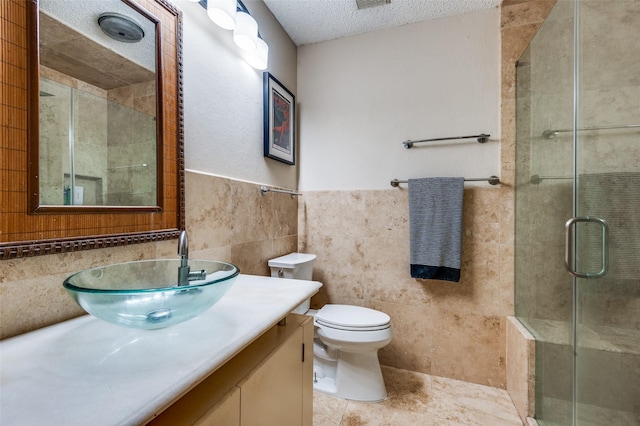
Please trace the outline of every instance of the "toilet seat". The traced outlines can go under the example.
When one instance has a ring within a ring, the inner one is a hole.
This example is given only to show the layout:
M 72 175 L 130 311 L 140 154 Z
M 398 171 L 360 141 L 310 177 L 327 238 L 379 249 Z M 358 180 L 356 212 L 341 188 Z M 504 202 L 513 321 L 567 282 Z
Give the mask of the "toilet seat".
M 328 304 L 315 313 L 315 323 L 319 326 L 348 331 L 375 331 L 390 328 L 390 317 L 385 313 L 371 309 L 357 306 L 333 304 Z

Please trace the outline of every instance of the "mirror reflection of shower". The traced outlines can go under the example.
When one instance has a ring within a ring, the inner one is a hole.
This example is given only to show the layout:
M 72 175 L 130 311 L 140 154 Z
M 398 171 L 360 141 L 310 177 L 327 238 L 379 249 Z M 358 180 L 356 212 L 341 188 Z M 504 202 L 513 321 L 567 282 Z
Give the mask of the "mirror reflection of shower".
M 98 90 L 86 84 L 83 90 L 42 77 L 40 95 L 41 110 L 40 125 L 40 189 L 41 205 L 93 205 L 97 206 L 122 205 L 156 205 L 156 124 L 155 117 L 110 100 Z

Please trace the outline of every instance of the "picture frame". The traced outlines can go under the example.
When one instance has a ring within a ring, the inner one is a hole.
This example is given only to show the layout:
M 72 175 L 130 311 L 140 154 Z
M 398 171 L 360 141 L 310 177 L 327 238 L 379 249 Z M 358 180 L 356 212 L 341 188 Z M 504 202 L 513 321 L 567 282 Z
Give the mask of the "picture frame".
M 287 88 L 268 72 L 263 72 L 264 94 L 264 156 L 290 165 L 295 165 L 296 146 L 295 129 L 296 118 L 295 113 L 295 97 Z

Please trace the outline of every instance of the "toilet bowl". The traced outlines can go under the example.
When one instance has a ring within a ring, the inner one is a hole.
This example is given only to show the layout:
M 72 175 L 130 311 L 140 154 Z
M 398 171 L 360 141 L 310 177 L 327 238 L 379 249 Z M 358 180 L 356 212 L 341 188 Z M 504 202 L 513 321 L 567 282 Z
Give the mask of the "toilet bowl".
M 391 342 L 393 333 L 389 316 L 383 312 L 358 306 L 335 304 L 326 304 L 319 310 L 309 310 L 308 299 L 293 312 L 305 313 L 314 317 L 314 390 L 340 398 L 362 401 L 380 401 L 386 399 L 387 394 L 377 354 L 378 350 Z M 317 256 L 309 254 L 294 253 L 269 261 L 271 275 L 277 277 L 311 280 L 313 263 Z
M 314 344 L 314 389 L 327 394 L 346 399 L 364 401 L 380 401 L 386 399 L 387 394 L 377 354 L 378 350 L 391 342 L 393 335 L 389 315 L 375 310 L 357 306 L 327 304 L 314 315 L 314 324 L 318 338 Z

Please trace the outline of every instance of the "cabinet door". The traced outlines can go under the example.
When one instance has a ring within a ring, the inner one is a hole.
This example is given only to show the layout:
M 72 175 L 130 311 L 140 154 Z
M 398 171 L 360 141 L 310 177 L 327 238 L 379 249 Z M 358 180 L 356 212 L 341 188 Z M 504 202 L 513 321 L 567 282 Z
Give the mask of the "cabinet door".
M 303 364 L 302 360 L 303 344 L 303 327 L 297 327 L 296 331 L 279 347 L 245 380 L 239 384 L 241 391 L 241 426 L 300 426 L 303 422 Z

